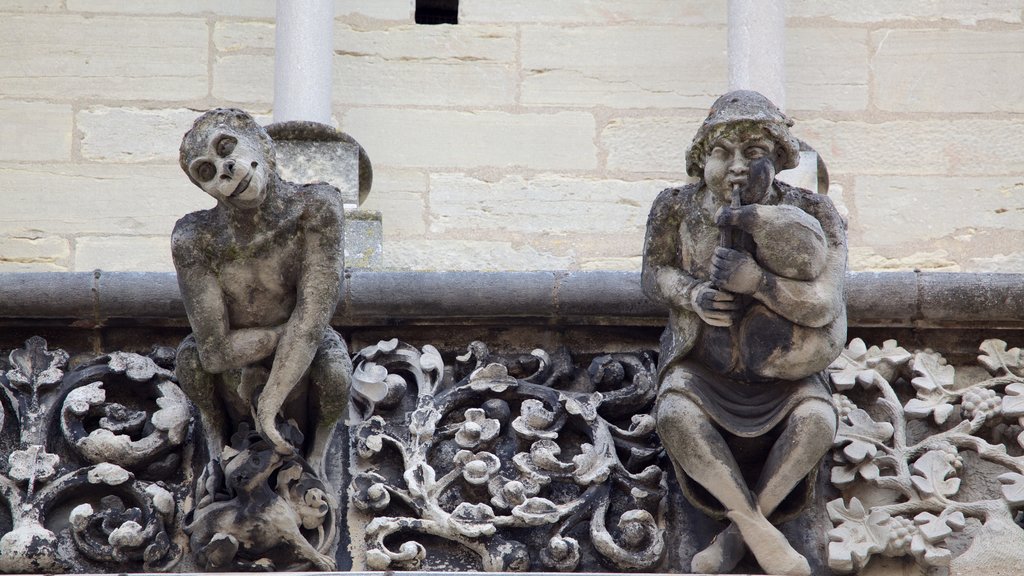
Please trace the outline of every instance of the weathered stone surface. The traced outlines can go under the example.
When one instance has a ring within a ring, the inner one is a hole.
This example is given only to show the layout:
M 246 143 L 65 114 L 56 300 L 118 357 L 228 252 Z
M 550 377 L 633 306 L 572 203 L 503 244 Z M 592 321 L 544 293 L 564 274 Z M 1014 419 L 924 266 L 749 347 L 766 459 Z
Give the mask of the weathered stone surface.
M 426 26 L 411 24 L 380 29 L 366 29 L 348 25 L 340 24 L 335 26 L 334 43 L 339 54 L 356 57 L 375 57 L 391 61 L 407 60 L 427 62 L 440 60 L 464 64 L 477 61 L 486 61 L 512 64 L 516 55 L 516 27 L 497 25 L 447 26 Z
M 675 107 L 703 108 L 708 94 L 724 91 L 726 84 L 726 38 L 723 30 L 710 27 L 646 27 L 630 26 L 580 27 L 529 26 L 522 29 L 521 50 L 523 74 L 521 103 L 530 105 L 609 106 L 622 108 Z
M 413 4 L 407 0 L 377 0 L 369 1 L 335 0 L 335 18 L 350 17 L 364 17 L 387 20 L 411 21 L 413 14 Z
M 513 68 L 508 64 L 472 60 L 464 62 L 426 59 L 394 60 L 371 57 L 356 57 L 339 54 L 334 61 L 334 98 L 336 102 L 352 105 L 454 106 L 464 108 L 509 106 L 513 104 L 518 78 Z
M 359 145 L 352 142 L 303 140 L 275 140 L 277 154 L 278 170 L 283 179 L 298 183 L 326 182 L 339 189 L 345 204 L 355 206 L 359 198 Z
M 388 241 L 384 263 L 386 269 L 427 271 L 466 270 L 495 271 L 500 270 L 554 270 L 568 268 L 574 260 L 571 256 L 542 251 L 530 245 L 517 242 L 488 240 L 438 239 L 429 238 Z
M 141 236 L 101 236 L 97 237 L 86 236 L 75 238 L 75 251 L 74 270 L 83 272 L 95 270 L 114 271 L 128 271 L 143 270 L 157 272 L 170 271 L 174 270 L 170 254 L 170 238 L 166 236 L 153 237 Z
M 541 176 L 529 179 L 511 175 L 494 183 L 458 174 L 431 174 L 430 181 L 431 232 L 440 232 L 478 229 L 505 230 L 527 234 L 547 234 L 597 233 L 628 234 L 643 228 L 649 204 L 658 193 L 669 185 L 666 181 L 648 181 L 630 182 L 614 180 L 582 181 L 574 178 Z
M 591 114 L 575 112 L 513 114 L 493 111 L 468 112 L 356 108 L 346 111 L 342 129 L 360 142 L 376 165 L 399 167 L 423 166 L 435 169 L 455 166 L 468 168 L 517 166 L 539 169 L 593 169 L 597 163 L 594 141 L 594 118 Z M 461 154 L 453 155 L 444 142 L 477 143 L 463 148 Z
M 189 184 L 180 177 L 180 169 L 175 166 L 154 165 L 141 169 L 134 165 L 66 164 L 52 164 L 36 166 L 0 166 L 0 190 L 4 190 L 4 218 L 0 220 L 0 234 L 19 235 L 46 230 L 58 230 L 65 234 L 107 234 L 114 228 L 123 234 L 166 235 L 178 214 L 207 207 L 212 204 L 209 198 L 190 190 Z
M 642 256 L 638 254 L 635 256 L 616 258 L 612 258 L 597 256 L 588 257 L 583 255 L 578 258 L 578 263 L 580 271 L 626 271 L 635 272 L 641 270 L 642 260 Z
M 601 147 L 607 152 L 607 167 L 609 171 L 669 173 L 680 179 L 685 178 L 685 153 L 691 138 L 703 119 L 695 116 L 651 116 L 614 118 L 603 127 L 600 136 Z
M 1022 14 L 1018 0 L 980 0 L 969 3 L 964 3 L 957 0 L 907 0 L 895 4 L 886 0 L 870 0 L 854 3 L 845 2 L 841 0 L 791 0 L 787 5 L 787 15 L 792 18 L 827 18 L 837 21 L 859 23 L 871 23 L 897 21 L 936 21 L 949 20 L 972 26 L 980 21 L 989 20 L 1011 23 L 1021 23 Z
M 460 4 L 460 23 L 493 22 L 501 23 L 510 22 L 607 25 L 629 22 L 638 22 L 658 24 L 691 25 L 724 24 L 726 19 L 726 6 L 719 3 L 711 3 L 692 0 L 635 0 L 628 2 L 612 0 L 598 0 L 586 2 L 554 2 L 546 0 L 463 0 Z
M 0 271 L 11 272 L 37 272 L 67 270 L 69 263 L 70 249 L 69 242 L 64 238 L 53 236 L 7 237 L 0 238 Z
M 263 105 L 269 108 L 273 101 L 273 71 L 274 59 L 272 55 L 256 54 L 229 54 L 217 57 L 214 65 L 213 96 L 223 101 L 243 103 L 250 105 Z
M 270 22 L 242 21 L 216 21 L 213 27 L 213 45 L 218 52 L 227 53 L 250 50 L 273 51 L 275 41 L 275 25 Z
M 82 134 L 81 145 L 81 155 L 88 160 L 112 162 L 143 162 L 154 161 L 177 162 L 178 155 L 176 149 L 181 136 L 191 125 L 195 115 L 195 111 L 179 108 L 173 109 L 147 110 L 135 108 L 118 108 L 102 106 L 80 111 L 76 117 L 76 126 Z
M 862 29 L 820 28 L 809 29 L 794 27 L 787 28 L 785 44 L 787 110 L 844 111 L 859 111 L 867 109 L 869 94 L 869 53 L 866 34 Z
M 869 247 L 855 247 L 850 249 L 849 260 L 850 270 L 865 271 L 905 270 L 909 269 L 920 270 L 936 270 L 954 272 L 960 271 L 961 267 L 947 250 L 941 249 L 925 252 L 919 251 L 908 255 L 894 256 L 887 256 L 879 254 Z
M 7 15 L 0 22 L 0 50 L 5 56 L 0 62 L 0 82 L 7 97 L 51 95 L 64 99 L 79 98 L 115 98 L 129 100 L 166 100 L 203 98 L 208 92 L 207 59 L 208 34 L 206 20 L 197 18 L 166 18 L 62 15 Z M 45 71 L 45 74 L 25 74 L 26 70 Z
M 426 196 L 428 185 L 428 177 L 426 173 L 413 170 L 391 169 L 374 169 L 374 191 L 361 207 L 365 210 L 381 212 L 384 239 L 421 236 L 426 232 L 427 224 Z
M 63 4 L 62 0 L 5 0 L 0 8 L 0 11 L 9 12 L 48 12 L 60 10 Z
M 1024 229 L 1024 220 L 1018 216 L 1024 208 L 1024 182 L 1015 177 L 936 177 L 926 178 L 907 176 L 865 176 L 856 178 L 856 191 L 853 202 L 859 228 L 865 242 L 873 246 L 897 245 L 905 242 L 907 238 L 915 238 L 919 243 L 978 228 Z M 920 209 L 924 204 L 934 208 L 926 211 Z M 964 210 L 965 204 L 970 206 L 970 210 Z
M 829 171 L 854 175 L 877 174 L 912 175 L 1014 175 L 1024 172 L 1024 156 L 1015 154 L 1002 155 L 992 154 L 990 147 L 992 142 L 1011 142 L 1024 140 L 1024 120 L 1009 118 L 1001 120 L 972 119 L 967 120 L 953 118 L 940 120 L 901 120 L 873 123 L 854 121 L 831 121 L 815 119 L 800 122 L 797 127 L 800 137 L 813 144 L 829 161 Z
M 927 29 L 923 30 L 879 30 L 871 33 L 874 102 L 882 110 L 899 112 L 968 113 L 997 112 L 1019 113 L 1024 111 L 1024 63 L 1024 45 L 1019 31 L 995 31 L 943 30 Z
M 273 18 L 275 14 L 275 0 L 231 0 L 227 1 L 213 0 L 157 0 L 143 4 L 118 0 L 67 0 L 68 10 L 75 12 L 101 12 L 200 15 L 219 15 L 235 17 L 250 17 Z
M 345 241 L 345 268 L 380 268 L 383 263 L 383 236 L 381 218 L 381 214 L 375 211 L 360 210 L 356 211 L 346 212 L 344 233 Z
M 36 162 L 45 161 L 69 161 L 71 156 L 72 132 L 72 113 L 70 105 L 0 100 L 0 141 L 5 143 L 0 149 L 0 161 Z

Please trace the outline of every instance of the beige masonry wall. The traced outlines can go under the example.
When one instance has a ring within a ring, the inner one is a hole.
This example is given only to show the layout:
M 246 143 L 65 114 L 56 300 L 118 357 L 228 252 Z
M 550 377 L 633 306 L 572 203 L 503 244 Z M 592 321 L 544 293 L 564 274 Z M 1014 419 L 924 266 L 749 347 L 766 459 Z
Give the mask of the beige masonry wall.
M 336 4 L 334 115 L 337 125 L 363 143 L 375 167 L 374 189 L 365 207 L 383 212 L 386 266 L 401 269 L 639 269 L 647 209 L 660 188 L 684 180 L 683 153 L 708 104 L 727 88 L 726 1 L 697 0 L 462 0 L 458 26 L 414 25 L 411 0 L 338 0 Z M 178 216 L 212 204 L 176 167 L 177 142 L 199 111 L 222 104 L 244 107 L 268 122 L 273 101 L 273 0 L 0 0 L 0 271 L 71 270 L 170 270 L 168 234 Z M 830 167 L 833 197 L 849 212 L 852 269 L 1024 270 L 1024 0 L 919 0 L 889 1 L 789 0 L 787 40 L 788 105 L 798 135 L 817 148 Z

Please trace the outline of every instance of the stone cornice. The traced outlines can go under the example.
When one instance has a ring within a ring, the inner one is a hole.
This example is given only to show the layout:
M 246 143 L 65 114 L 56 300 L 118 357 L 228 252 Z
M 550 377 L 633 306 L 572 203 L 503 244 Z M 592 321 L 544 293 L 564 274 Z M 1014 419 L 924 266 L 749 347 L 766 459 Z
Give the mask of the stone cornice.
M 556 325 L 658 325 L 664 322 L 665 309 L 647 300 L 641 292 L 639 273 L 603 271 L 576 272 L 558 271 L 516 272 L 386 272 L 355 270 L 346 275 L 343 296 L 333 321 L 342 326 L 432 323 L 457 320 L 473 323 L 505 322 Z M 943 328 L 1024 328 L 1024 275 L 914 272 L 860 273 L 848 275 L 849 324 L 855 327 Z M 63 321 L 78 328 L 103 327 L 129 320 L 135 323 L 171 326 L 188 325 L 174 273 L 98 272 L 83 273 L 0 273 L 0 319 L 8 324 Z

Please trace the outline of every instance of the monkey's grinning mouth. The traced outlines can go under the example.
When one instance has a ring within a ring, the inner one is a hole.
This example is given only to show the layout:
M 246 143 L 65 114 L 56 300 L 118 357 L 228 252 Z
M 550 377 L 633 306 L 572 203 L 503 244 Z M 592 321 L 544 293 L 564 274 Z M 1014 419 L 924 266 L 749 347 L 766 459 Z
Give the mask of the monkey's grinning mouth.
M 239 195 L 247 189 L 249 185 L 252 178 L 252 173 L 250 172 L 240 181 L 238 185 L 235 189 L 229 196 L 230 199 Z

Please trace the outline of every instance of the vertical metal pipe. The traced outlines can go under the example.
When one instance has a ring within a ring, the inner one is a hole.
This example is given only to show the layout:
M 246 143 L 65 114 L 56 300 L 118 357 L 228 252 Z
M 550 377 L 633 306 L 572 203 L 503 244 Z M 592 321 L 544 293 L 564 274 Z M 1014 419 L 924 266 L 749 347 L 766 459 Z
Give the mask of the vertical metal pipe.
M 781 109 L 785 109 L 785 0 L 728 0 L 728 46 L 730 90 L 745 89 L 758 91 L 770 99 Z
M 298 120 L 318 122 L 329 125 L 331 118 L 334 0 L 276 0 L 275 60 L 273 121 L 278 122 Z

